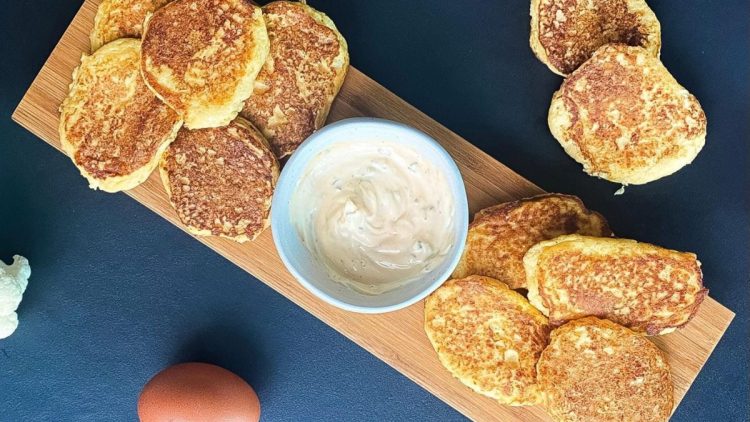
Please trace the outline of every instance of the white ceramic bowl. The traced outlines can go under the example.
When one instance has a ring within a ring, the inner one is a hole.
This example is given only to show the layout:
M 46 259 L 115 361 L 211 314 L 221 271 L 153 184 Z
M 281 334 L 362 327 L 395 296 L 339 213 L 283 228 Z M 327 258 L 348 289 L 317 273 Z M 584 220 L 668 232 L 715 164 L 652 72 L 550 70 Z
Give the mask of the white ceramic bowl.
M 271 223 L 274 242 L 282 260 L 288 269 L 302 285 L 318 297 L 330 304 L 349 311 L 364 313 L 382 313 L 404 308 L 424 298 L 448 279 L 458 262 L 465 244 L 468 224 L 468 206 L 463 180 L 455 163 L 448 153 L 433 139 L 426 134 L 406 125 L 382 119 L 368 118 L 350 118 L 327 126 L 316 132 L 300 145 L 283 168 L 273 197 Z M 395 289 L 376 295 L 363 294 L 331 279 L 324 265 L 304 246 L 290 217 L 290 202 L 309 161 L 325 148 L 340 142 L 358 141 L 381 140 L 400 142 L 412 148 L 443 171 L 451 188 L 455 203 L 454 243 L 452 247 L 441 264 L 421 277 Z

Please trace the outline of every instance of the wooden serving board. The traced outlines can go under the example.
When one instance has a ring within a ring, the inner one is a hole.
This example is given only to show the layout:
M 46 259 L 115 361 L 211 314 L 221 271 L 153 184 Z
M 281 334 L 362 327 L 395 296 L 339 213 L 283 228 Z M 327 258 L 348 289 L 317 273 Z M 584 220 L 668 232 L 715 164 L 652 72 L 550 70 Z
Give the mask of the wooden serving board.
M 399 311 L 380 315 L 366 315 L 346 312 L 333 307 L 316 298 L 299 285 L 282 264 L 274 246 L 270 230 L 266 230 L 255 242 L 243 245 L 219 238 L 196 238 L 396 369 L 470 418 L 477 420 L 512 420 L 537 421 L 549 420 L 542 409 L 537 407 L 516 408 L 504 406 L 473 392 L 452 377 L 440 364 L 423 330 L 423 303 Z M 331 110 L 329 121 L 358 116 L 379 117 L 407 123 L 429 134 L 441 143 L 456 160 L 464 178 L 471 212 L 493 204 L 541 193 L 541 189 L 523 178 L 413 107 L 357 70 L 351 67 L 345 83 Z M 99 0 L 86 0 L 13 114 L 14 120 L 59 150 L 58 132 L 58 107 L 66 95 L 74 67 L 78 65 L 82 53 L 89 51 L 89 34 Z M 735 314 L 711 298 L 706 298 L 697 315 L 685 328 L 653 340 L 669 355 L 675 387 L 676 403 L 682 399 L 733 318 Z M 139 202 L 176 225 L 181 226 L 169 202 L 156 171 L 145 183 L 127 193 Z M 71 163 L 70 172 L 77 171 Z M 101 191 L 91 195 L 105 195 Z

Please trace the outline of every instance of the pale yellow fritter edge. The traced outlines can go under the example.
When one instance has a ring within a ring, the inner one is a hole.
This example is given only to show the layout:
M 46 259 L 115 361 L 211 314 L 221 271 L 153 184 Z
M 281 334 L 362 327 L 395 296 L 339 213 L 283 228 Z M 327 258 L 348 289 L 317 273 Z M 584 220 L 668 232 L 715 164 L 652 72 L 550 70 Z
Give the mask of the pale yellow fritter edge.
M 116 28 L 109 26 L 105 26 L 103 19 L 110 16 L 113 10 L 116 10 L 122 6 L 122 0 L 102 0 L 97 8 L 97 12 L 94 18 L 94 23 L 90 35 L 90 48 L 93 53 L 95 51 L 105 44 L 120 38 L 131 38 L 139 34 L 133 33 L 128 33 L 124 34 Z
M 326 106 L 317 116 L 315 127 L 317 129 L 321 128 L 325 123 L 330 110 L 330 108 L 342 85 L 348 72 L 350 58 L 348 52 L 348 45 L 342 34 L 337 29 L 334 22 L 324 13 L 313 8 L 304 3 L 300 3 L 307 13 L 315 19 L 319 23 L 329 28 L 336 34 L 339 44 L 339 55 L 333 60 L 332 65 L 333 69 L 338 67 L 343 70 L 340 72 L 335 72 L 334 87 L 332 94 L 325 102 Z
M 564 235 L 556 238 L 540 242 L 530 248 L 524 256 L 523 261 L 526 274 L 526 286 L 528 291 L 527 296 L 530 303 L 547 317 L 549 316 L 549 309 L 545 307 L 539 293 L 539 287 L 537 273 L 537 263 L 540 254 L 547 248 L 569 240 L 577 239 L 578 235 Z
M 530 47 L 537 58 L 549 68 L 552 72 L 564 77 L 567 76 L 561 72 L 550 63 L 545 49 L 539 40 L 539 22 L 538 12 L 541 0 L 531 0 L 530 9 L 531 22 L 530 33 Z
M 102 19 L 108 12 L 110 4 L 117 0 L 102 0 L 98 7 L 94 20 L 93 27 L 90 34 L 90 48 L 93 53 L 101 47 L 101 46 L 105 44 L 105 30 L 102 26 Z

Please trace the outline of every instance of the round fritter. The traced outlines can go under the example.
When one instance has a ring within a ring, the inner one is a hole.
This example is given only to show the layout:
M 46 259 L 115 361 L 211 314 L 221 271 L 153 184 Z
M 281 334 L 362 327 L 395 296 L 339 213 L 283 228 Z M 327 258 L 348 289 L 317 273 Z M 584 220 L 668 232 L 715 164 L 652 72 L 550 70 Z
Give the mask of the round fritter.
M 662 351 L 645 337 L 615 323 L 593 317 L 588 317 L 573 321 L 552 331 L 549 345 L 542 354 L 537 365 L 539 386 L 548 412 L 557 422 L 655 422 L 668 420 L 674 404 L 672 383 L 669 365 Z
M 523 257 L 530 247 L 543 240 L 551 239 L 561 235 L 576 233 L 597 236 L 611 236 L 606 220 L 600 214 L 588 210 L 580 199 L 574 196 L 558 194 L 546 194 L 516 201 L 504 203 L 481 210 L 475 216 L 470 226 L 464 251 L 460 261 L 453 274 L 453 278 L 461 278 L 474 274 L 486 276 L 500 280 L 513 289 L 526 288 L 526 276 L 523 264 Z
M 651 335 L 666 334 L 686 324 L 696 313 L 707 292 L 703 285 L 700 263 L 694 254 L 675 251 L 648 244 L 626 239 L 600 238 L 575 235 L 569 235 L 542 242 L 532 247 L 524 258 L 530 302 L 549 317 L 551 325 L 559 325 L 567 321 L 590 315 L 604 317 L 637 331 Z
M 552 133 L 570 156 L 583 165 L 584 171 L 592 175 L 623 184 L 643 184 L 671 174 L 693 161 L 704 145 L 706 133 L 706 117 L 697 99 L 677 82 L 659 60 L 642 48 L 615 44 L 602 47 L 564 82 L 559 90 L 554 94 L 549 112 L 548 121 Z
M 146 19 L 143 40 L 141 65 L 143 76 L 153 91 L 184 118 L 186 128 L 193 129 L 224 126 L 230 122 L 242 108 L 244 101 L 251 95 L 254 81 L 268 54 L 269 42 L 261 10 L 246 0 L 175 0 L 156 11 Z
M 62 147 L 88 181 L 91 188 L 112 192 L 130 189 L 145 181 L 157 165 L 161 154 L 175 137 L 182 123 L 177 114 L 153 94 L 143 82 L 139 70 L 140 41 L 135 39 L 120 39 L 104 45 L 91 56 L 83 55 L 80 65 L 74 72 L 68 96 L 60 106 L 59 134 Z
M 143 22 L 147 15 L 165 4 L 171 0 L 102 0 L 98 7 L 94 22 L 94 26 L 90 35 L 92 52 L 96 50 L 104 44 L 120 38 L 140 38 L 142 34 Z
M 651 56 L 658 57 L 661 44 L 661 33 L 659 21 L 644 0 L 531 0 L 531 28 L 530 43 L 534 54 L 554 72 L 564 76 L 571 73 L 592 56 L 599 47 L 612 42 L 644 47 Z
M 180 219 L 192 234 L 202 236 L 214 235 L 229 238 L 238 242 L 253 240 L 268 226 L 271 201 L 275 185 L 279 175 L 279 165 L 262 134 L 249 123 L 238 117 L 226 127 L 194 130 L 182 129 L 175 140 L 164 154 L 160 166 L 162 180 Z
M 326 15 L 302 3 L 283 1 L 276 1 L 263 6 L 263 11 L 270 40 L 270 55 L 257 78 L 253 95 L 246 101 L 242 115 L 259 128 L 267 138 L 279 158 L 289 155 L 315 130 L 324 126 L 330 107 L 344 80 L 349 64 L 349 57 L 346 42 L 333 23 Z
M 475 391 L 509 405 L 529 405 L 538 403 L 540 399 L 536 383 L 536 363 L 548 340 L 549 330 L 547 319 L 522 296 L 500 281 L 480 276 L 471 276 L 466 278 L 449 280 L 425 300 L 425 331 L 442 364 L 460 381 Z

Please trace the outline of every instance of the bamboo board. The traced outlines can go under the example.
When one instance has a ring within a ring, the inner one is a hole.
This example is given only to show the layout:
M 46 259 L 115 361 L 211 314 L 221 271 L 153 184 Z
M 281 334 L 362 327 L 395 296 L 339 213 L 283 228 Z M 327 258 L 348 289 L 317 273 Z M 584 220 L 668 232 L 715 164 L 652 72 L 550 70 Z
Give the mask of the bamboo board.
M 310 294 L 286 271 L 275 249 L 270 230 L 266 230 L 254 243 L 242 245 L 220 238 L 197 238 L 215 251 L 245 270 L 393 367 L 468 417 L 475 420 L 530 421 L 549 421 L 542 409 L 537 407 L 515 408 L 503 406 L 492 400 L 474 393 L 454 379 L 440 364 L 422 329 L 423 304 L 419 303 L 400 311 L 381 315 L 365 315 L 346 312 L 328 305 Z M 358 116 L 379 117 L 407 123 L 429 134 L 441 143 L 457 162 L 465 181 L 471 213 L 496 203 L 541 193 L 541 189 L 523 178 L 399 98 L 357 70 L 351 68 L 344 85 L 331 110 L 329 121 Z M 78 65 L 82 53 L 89 50 L 89 34 L 99 0 L 86 0 L 13 114 L 14 120 L 59 150 L 58 127 L 58 106 L 66 95 L 73 68 Z M 682 399 L 733 318 L 735 314 L 709 297 L 703 303 L 698 314 L 685 328 L 653 340 L 669 355 L 675 387 L 676 403 Z M 127 193 L 142 204 L 181 228 L 156 171 L 147 182 Z M 78 172 L 71 163 L 70 171 Z

